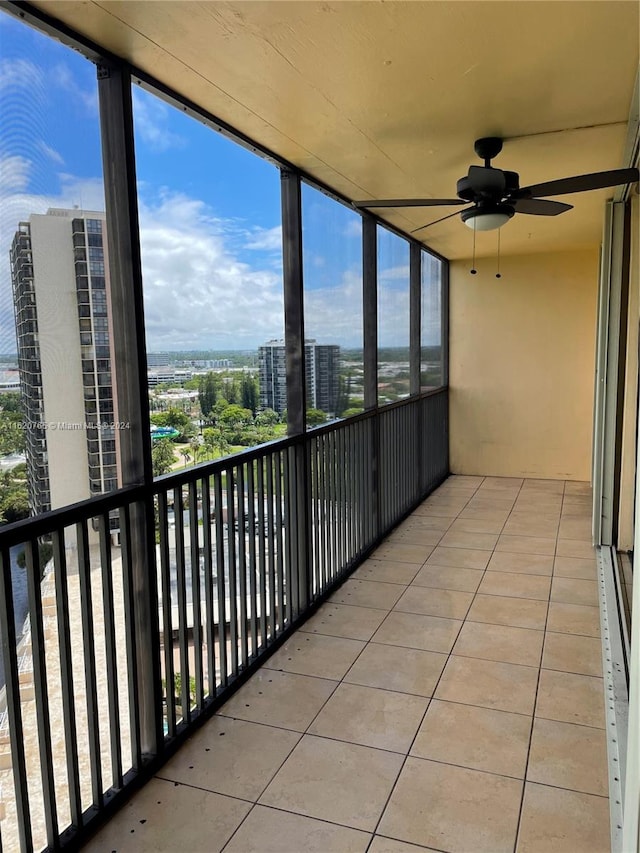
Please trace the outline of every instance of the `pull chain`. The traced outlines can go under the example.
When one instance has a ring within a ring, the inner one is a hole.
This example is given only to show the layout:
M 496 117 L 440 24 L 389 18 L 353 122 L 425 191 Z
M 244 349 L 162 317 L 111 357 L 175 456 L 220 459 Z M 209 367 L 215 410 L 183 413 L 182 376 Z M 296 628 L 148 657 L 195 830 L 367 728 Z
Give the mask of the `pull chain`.
M 469 274 L 476 275 L 477 271 L 475 268 L 475 262 L 476 240 L 476 219 L 474 216 L 473 240 L 473 248 L 472 267 Z
M 497 269 L 496 278 L 500 279 L 501 278 L 500 269 L 500 235 L 501 233 L 499 228 L 498 231 L 498 244 L 497 265 Z

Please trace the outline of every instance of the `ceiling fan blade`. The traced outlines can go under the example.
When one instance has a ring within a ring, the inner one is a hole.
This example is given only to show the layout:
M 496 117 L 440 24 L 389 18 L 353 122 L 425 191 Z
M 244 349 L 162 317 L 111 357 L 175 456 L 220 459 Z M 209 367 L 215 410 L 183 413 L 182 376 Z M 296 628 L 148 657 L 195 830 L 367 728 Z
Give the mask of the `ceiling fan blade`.
M 463 211 L 456 211 L 448 215 L 411 231 L 410 233 L 416 233 L 416 232 L 451 218 L 460 214 Z
M 533 198 L 525 198 L 523 199 L 517 199 L 510 203 L 514 208 L 517 213 L 545 216 L 555 216 L 574 208 L 573 206 L 565 203 Z
M 384 199 L 386 200 L 358 201 L 351 202 L 355 207 L 360 209 L 394 207 L 423 207 L 434 206 L 457 205 L 467 204 L 469 202 L 459 199 Z
M 581 192 L 617 186 L 638 181 L 639 177 L 638 169 L 632 168 L 607 171 L 565 178 L 533 185 L 521 189 L 514 195 L 521 198 L 534 198 Z
M 470 184 L 475 193 L 480 195 L 487 194 L 493 196 L 503 193 L 506 187 L 506 179 L 503 171 L 490 167 L 477 166 L 473 165 L 469 167 L 468 178 Z

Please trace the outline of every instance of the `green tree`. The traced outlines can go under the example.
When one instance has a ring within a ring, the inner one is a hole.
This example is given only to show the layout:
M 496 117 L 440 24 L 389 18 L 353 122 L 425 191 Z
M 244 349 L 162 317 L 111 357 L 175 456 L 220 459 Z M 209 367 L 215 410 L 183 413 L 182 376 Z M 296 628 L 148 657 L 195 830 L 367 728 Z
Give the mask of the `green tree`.
M 203 418 L 209 417 L 216 403 L 217 397 L 217 385 L 216 378 L 213 372 L 209 372 L 205 376 L 200 378 L 198 390 L 198 397 Z
M 203 451 L 207 459 L 215 455 L 215 451 L 217 444 L 216 436 L 217 430 L 210 427 L 203 430 Z
M 200 438 L 195 435 L 191 440 L 189 445 L 193 460 L 194 460 L 194 464 L 198 462 L 198 458 L 202 453 L 202 444 Z
M 28 495 L 26 472 L 26 466 L 21 465 L 0 475 L 0 523 L 12 523 L 29 516 L 30 509 Z
M 227 428 L 238 428 L 252 423 L 253 417 L 251 410 L 235 404 L 229 404 L 218 418 L 221 425 Z
M 240 398 L 238 384 L 234 377 L 226 377 L 223 387 L 223 394 L 229 404 L 237 404 Z
M 0 410 L 7 413 L 23 414 L 23 410 L 21 398 L 21 394 L 14 392 L 0 393 Z
M 351 372 L 346 377 L 343 375 L 338 376 L 338 389 L 337 393 L 335 413 L 337 417 L 343 417 L 345 412 L 349 407 L 351 388 Z
M 273 409 L 267 408 L 258 413 L 255 418 L 255 421 L 258 426 L 271 426 L 277 424 L 280 419 L 277 413 Z
M 155 477 L 164 475 L 170 471 L 175 460 L 174 451 L 174 445 L 171 439 L 163 438 L 153 444 L 152 449 L 152 470 Z
M 216 450 L 218 450 L 221 456 L 229 452 L 229 444 L 222 432 L 219 428 L 208 428 L 203 431 L 204 448 L 209 458 L 216 455 Z
M 153 423 L 156 419 L 164 415 L 165 419 L 165 423 L 157 425 L 172 427 L 178 431 L 179 435 L 175 441 L 187 441 L 196 433 L 196 429 L 190 418 L 186 413 L 175 407 L 171 407 L 167 412 L 152 416 Z
M 24 429 L 22 425 L 23 417 L 19 412 L 3 411 L 0 414 L 0 455 L 5 455 L 17 452 L 23 452 L 25 448 L 25 436 Z
M 307 425 L 311 427 L 316 426 L 323 424 L 327 421 L 327 416 L 325 412 L 318 409 L 311 408 L 307 410 L 306 417 Z
M 53 546 L 50 542 L 40 539 L 38 543 L 39 561 L 41 577 L 44 577 L 45 569 L 47 564 L 53 556 Z M 18 566 L 24 569 L 26 566 L 26 555 L 25 550 L 22 550 L 18 553 L 16 561 Z
M 216 424 L 222 414 L 230 404 L 228 402 L 225 397 L 220 397 L 217 401 L 209 417 L 213 420 Z
M 255 418 L 259 402 L 259 392 L 257 380 L 255 377 L 245 372 L 242 379 L 241 386 L 241 401 L 242 407 L 250 410 Z
M 183 447 L 180 452 L 180 453 L 184 460 L 184 465 L 186 468 L 188 463 L 191 459 L 192 458 L 190 449 L 186 447 Z

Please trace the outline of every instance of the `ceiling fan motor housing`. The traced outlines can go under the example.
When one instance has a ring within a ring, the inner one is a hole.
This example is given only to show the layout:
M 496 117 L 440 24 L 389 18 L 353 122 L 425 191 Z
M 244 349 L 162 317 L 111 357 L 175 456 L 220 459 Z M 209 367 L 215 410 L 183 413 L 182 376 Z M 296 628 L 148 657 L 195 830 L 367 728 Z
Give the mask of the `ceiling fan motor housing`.
M 519 174 L 512 171 L 505 171 L 488 167 L 472 167 L 468 175 L 457 180 L 457 194 L 461 199 L 471 202 L 479 201 L 485 199 L 498 202 L 519 190 Z M 478 178 L 487 178 L 479 185 Z

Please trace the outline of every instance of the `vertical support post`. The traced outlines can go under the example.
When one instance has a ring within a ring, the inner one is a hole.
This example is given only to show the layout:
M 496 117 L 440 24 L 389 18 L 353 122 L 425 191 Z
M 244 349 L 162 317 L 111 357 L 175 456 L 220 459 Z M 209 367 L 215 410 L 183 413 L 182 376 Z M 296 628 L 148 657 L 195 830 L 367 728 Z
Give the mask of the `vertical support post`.
M 595 545 L 616 545 L 619 499 L 624 387 L 630 234 L 629 210 L 625 202 L 607 202 L 600 280 L 594 428 L 593 476 L 594 494 L 593 536 Z
M 422 251 L 420 245 L 415 242 L 410 242 L 410 296 L 409 300 L 410 316 L 410 396 L 418 396 L 421 391 L 421 363 L 422 359 L 421 338 L 422 276 Z M 413 463 L 410 474 L 411 482 L 411 501 L 417 500 L 420 490 L 422 464 L 421 455 L 423 427 L 422 420 L 422 406 L 419 400 L 414 402 L 406 414 L 409 419 L 409 438 L 413 447 Z
M 282 226 L 283 232 L 283 264 L 287 393 L 287 428 L 289 436 L 300 436 L 300 441 L 295 444 L 294 493 L 287 498 L 295 503 L 295 530 L 287 530 L 287 546 L 292 564 L 297 570 L 293 583 L 295 589 L 289 591 L 293 598 L 293 617 L 308 605 L 311 586 L 310 577 L 311 567 L 310 504 L 308 460 L 306 449 L 306 386 L 302 249 L 302 220 L 300 175 L 284 168 L 281 172 Z
M 135 627 L 142 754 L 155 755 L 163 744 L 157 588 L 151 555 L 155 553 L 150 426 L 147 402 L 146 356 L 133 131 L 131 76 L 126 68 L 101 65 L 98 69 L 98 85 L 107 222 L 113 339 L 115 352 L 119 355 L 116 366 L 117 420 L 130 424 L 119 436 L 121 486 L 145 484 L 148 488 L 148 500 L 131 506 L 131 563 L 133 575 L 133 623 Z
M 421 388 L 421 251 L 419 244 L 411 241 L 410 246 L 410 366 L 410 396 L 419 395 Z
M 441 299 L 441 348 L 442 370 L 441 380 L 442 386 L 448 389 L 449 383 L 450 341 L 450 265 L 448 260 L 440 260 Z M 446 456 L 446 472 L 450 474 L 449 414 L 450 395 L 447 389 L 446 406 L 446 424 L 445 428 Z
M 377 225 L 373 217 L 363 214 L 363 309 L 364 363 L 364 409 L 377 408 L 377 379 L 378 337 L 377 294 Z
M 376 409 L 378 402 L 377 380 L 378 358 L 377 267 L 377 226 L 375 218 L 363 213 L 363 338 L 364 382 L 364 405 L 367 410 Z M 373 511 L 372 527 L 374 541 L 379 533 L 381 511 L 379 486 L 380 446 L 380 429 L 379 416 L 376 414 L 372 421 L 372 441 L 370 462 L 373 497 L 372 503 Z
M 284 309 L 287 391 L 287 427 L 289 435 L 303 435 L 306 428 L 306 382 L 305 371 L 302 251 L 301 188 L 299 175 L 291 171 L 283 169 L 281 175 L 283 246 Z
M 445 260 L 440 260 L 441 301 L 441 348 L 442 370 L 441 382 L 443 386 L 447 387 L 449 383 L 449 360 L 450 356 L 449 337 L 450 313 L 450 269 L 449 262 Z

